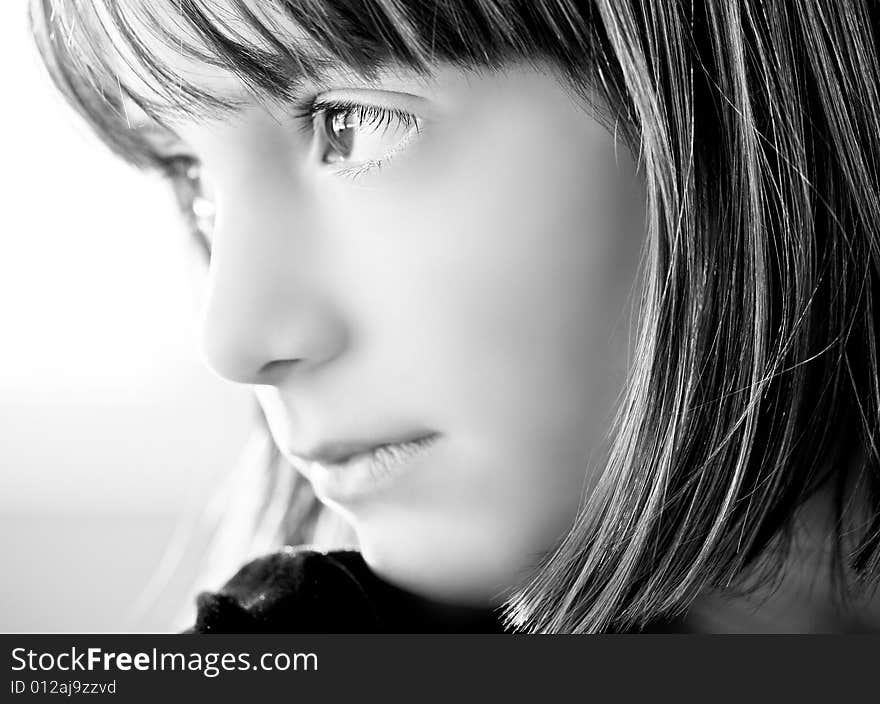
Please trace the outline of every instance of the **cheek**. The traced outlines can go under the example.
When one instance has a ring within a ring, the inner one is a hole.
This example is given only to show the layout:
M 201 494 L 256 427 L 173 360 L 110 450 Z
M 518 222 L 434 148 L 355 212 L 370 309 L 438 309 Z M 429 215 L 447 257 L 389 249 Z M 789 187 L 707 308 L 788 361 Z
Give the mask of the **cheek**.
M 627 320 L 626 308 L 644 234 L 643 200 L 633 167 L 622 147 L 617 156 L 608 133 L 580 116 L 581 129 L 573 132 L 562 120 L 539 128 L 517 122 L 491 130 L 468 130 L 434 139 L 446 147 L 442 153 L 423 153 L 409 164 L 386 167 L 392 172 L 339 199 L 342 230 L 360 233 L 350 258 L 361 267 L 351 278 L 361 281 L 358 304 L 374 328 L 366 334 L 409 376 L 440 419 L 476 442 L 521 437 L 532 446 L 573 437 L 584 455 L 608 412 L 611 397 L 620 389 L 627 353 L 617 331 Z

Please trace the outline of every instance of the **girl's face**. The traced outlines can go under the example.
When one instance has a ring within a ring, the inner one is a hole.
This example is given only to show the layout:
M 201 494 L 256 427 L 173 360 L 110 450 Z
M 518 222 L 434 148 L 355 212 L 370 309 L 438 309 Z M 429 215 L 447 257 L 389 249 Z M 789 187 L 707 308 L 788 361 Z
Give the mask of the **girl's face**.
M 318 496 L 349 520 L 368 563 L 387 580 L 436 598 L 473 603 L 500 602 L 499 593 L 522 582 L 540 557 L 563 536 L 593 478 L 628 365 L 629 306 L 645 231 L 644 193 L 632 157 L 549 72 L 513 66 L 504 72 L 476 73 L 444 68 L 430 81 L 390 71 L 375 83 L 341 74 L 324 86 L 305 86 L 303 95 L 314 99 L 314 117 L 252 102 L 237 116 L 212 122 L 182 121 L 177 132 L 202 165 L 207 194 L 216 207 L 204 312 L 203 341 L 206 360 L 222 376 L 254 387 L 280 451 L 311 480 Z M 333 460 L 371 446 L 429 436 L 434 441 L 407 457 L 398 447 L 389 466 L 356 459 L 344 466 L 327 466 Z

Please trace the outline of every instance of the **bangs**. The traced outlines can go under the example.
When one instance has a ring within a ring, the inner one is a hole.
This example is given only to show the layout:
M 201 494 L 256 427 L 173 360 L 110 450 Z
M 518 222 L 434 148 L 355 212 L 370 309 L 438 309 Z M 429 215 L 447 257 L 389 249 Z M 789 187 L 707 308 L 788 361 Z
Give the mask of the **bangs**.
M 186 116 L 195 120 L 223 116 L 249 100 L 290 102 L 304 81 L 320 81 L 330 70 L 344 70 L 371 81 L 385 66 L 399 67 L 427 75 L 441 62 L 465 68 L 499 68 L 512 60 L 543 61 L 561 69 L 564 75 L 583 75 L 604 52 L 587 9 L 565 2 L 549 4 L 510 0 L 429 3 L 397 0 L 277 0 L 273 2 L 239 0 L 32 0 L 30 8 L 33 30 L 45 62 L 58 87 L 112 149 L 140 167 L 154 164 L 155 156 L 131 124 L 133 110 L 162 125 L 175 117 Z

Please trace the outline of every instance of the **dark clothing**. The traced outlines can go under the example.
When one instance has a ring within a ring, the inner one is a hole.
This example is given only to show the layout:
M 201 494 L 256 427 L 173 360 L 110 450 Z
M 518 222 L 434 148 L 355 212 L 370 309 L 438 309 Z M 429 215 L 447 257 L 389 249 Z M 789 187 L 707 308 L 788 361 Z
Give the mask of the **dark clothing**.
M 283 549 L 248 562 L 217 592 L 204 592 L 198 595 L 196 622 L 186 633 L 501 633 L 505 631 L 496 613 L 488 609 L 439 604 L 391 585 L 375 575 L 358 552 L 350 550 L 320 552 L 304 547 Z

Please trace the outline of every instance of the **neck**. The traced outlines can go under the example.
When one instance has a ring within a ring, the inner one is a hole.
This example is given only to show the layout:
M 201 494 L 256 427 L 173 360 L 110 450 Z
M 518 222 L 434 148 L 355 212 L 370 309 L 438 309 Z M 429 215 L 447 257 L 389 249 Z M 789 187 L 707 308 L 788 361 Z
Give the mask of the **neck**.
M 791 551 L 787 556 L 779 579 L 771 586 L 762 587 L 746 596 L 718 591 L 705 594 L 694 603 L 685 620 L 688 630 L 700 632 L 725 633 L 834 633 L 880 630 L 880 593 L 857 599 L 842 600 L 835 579 L 835 517 L 832 486 L 822 489 L 801 507 L 795 525 Z

